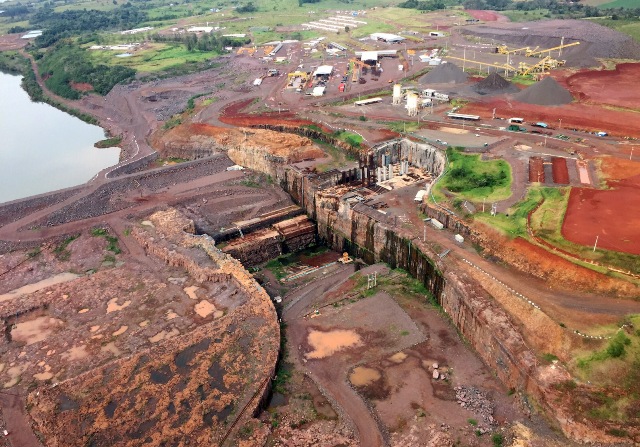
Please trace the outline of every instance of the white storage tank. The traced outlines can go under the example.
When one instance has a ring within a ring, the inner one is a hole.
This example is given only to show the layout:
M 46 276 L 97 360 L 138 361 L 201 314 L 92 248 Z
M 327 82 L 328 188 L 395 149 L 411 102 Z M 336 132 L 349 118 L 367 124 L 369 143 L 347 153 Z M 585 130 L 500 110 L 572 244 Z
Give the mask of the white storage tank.
M 430 221 L 433 227 L 440 230 L 444 228 L 444 225 L 436 219 L 432 218 L 431 221 Z
M 454 237 L 455 241 L 459 243 L 463 243 L 464 241 L 464 237 L 459 234 L 456 234 Z

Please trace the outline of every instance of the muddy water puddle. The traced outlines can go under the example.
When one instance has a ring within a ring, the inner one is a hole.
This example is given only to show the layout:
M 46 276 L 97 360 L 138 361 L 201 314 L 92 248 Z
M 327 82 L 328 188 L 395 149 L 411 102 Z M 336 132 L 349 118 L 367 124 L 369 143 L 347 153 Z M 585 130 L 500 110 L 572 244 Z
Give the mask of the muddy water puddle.
M 194 306 L 195 311 L 200 317 L 204 318 L 213 313 L 214 318 L 218 318 L 222 316 L 223 312 L 216 309 L 215 305 L 205 300 L 203 300 Z
M 325 332 L 317 330 L 310 330 L 308 337 L 308 343 L 314 350 L 304 355 L 309 359 L 321 359 L 332 355 L 339 351 L 347 348 L 361 345 L 361 339 L 357 332 L 350 330 L 337 330 Z
M 86 349 L 86 345 L 78 345 L 80 346 L 75 346 L 71 348 L 67 351 L 62 354 L 63 360 L 68 361 L 79 360 L 83 359 L 87 357 L 89 353 Z
M 113 298 L 108 302 L 107 307 L 107 313 L 116 312 L 114 311 L 119 311 L 127 307 L 131 304 L 131 301 L 129 300 L 126 301 L 121 305 L 118 304 L 118 298 Z
M 166 331 L 164 330 L 149 338 L 150 343 L 156 343 L 162 340 L 168 339 L 180 334 L 179 330 L 174 328 L 170 331 Z
M 196 294 L 196 291 L 200 288 L 197 286 L 188 286 L 190 287 L 186 287 L 183 289 L 190 299 L 195 300 L 198 298 Z
M 128 330 L 128 326 L 124 325 L 122 325 L 119 329 L 112 333 L 112 336 L 118 336 L 122 334 Z
M 350 375 L 348 380 L 355 386 L 367 386 L 381 378 L 380 372 L 375 369 L 364 367 L 356 367 Z
M 29 321 L 18 323 L 11 331 L 11 336 L 13 341 L 26 343 L 27 346 L 47 339 L 55 329 L 63 326 L 64 324 L 62 320 L 46 316 L 41 316 Z
M 77 274 L 66 272 L 45 279 L 35 283 L 29 284 L 0 295 L 0 302 L 9 300 L 38 291 L 51 286 L 68 282 L 79 277 Z

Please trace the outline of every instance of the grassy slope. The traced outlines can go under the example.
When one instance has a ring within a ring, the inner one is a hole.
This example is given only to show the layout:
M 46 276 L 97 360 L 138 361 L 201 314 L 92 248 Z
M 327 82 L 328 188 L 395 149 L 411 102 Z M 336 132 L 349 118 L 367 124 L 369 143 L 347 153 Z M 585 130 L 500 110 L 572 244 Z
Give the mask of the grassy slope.
M 479 155 L 469 155 L 461 153 L 455 150 L 449 150 L 447 154 L 449 158 L 449 169 L 438 183 L 436 189 L 446 188 L 451 191 L 457 190 L 456 197 L 466 200 L 481 201 L 484 199 L 488 201 L 503 200 L 507 198 L 511 195 L 510 185 L 512 180 L 511 169 L 508 163 L 503 160 L 485 161 L 481 161 Z M 505 181 L 492 186 L 477 187 L 473 185 L 472 176 L 493 176 L 502 172 L 505 174 Z M 452 174 L 457 171 L 458 172 L 464 172 L 465 175 L 457 178 Z
M 640 21 L 636 20 L 622 20 L 600 19 L 593 19 L 594 22 L 603 25 L 630 36 L 636 41 L 640 42 Z
M 120 53 L 113 51 L 90 51 L 92 58 L 95 62 L 113 65 L 117 64 L 133 68 L 141 72 L 155 72 L 164 70 L 170 67 L 183 64 L 187 62 L 198 62 L 213 58 L 218 54 L 214 52 L 188 52 L 184 45 L 176 44 L 155 43 L 148 45 L 148 48 L 136 52 L 133 56 L 126 58 L 122 58 L 114 57 Z

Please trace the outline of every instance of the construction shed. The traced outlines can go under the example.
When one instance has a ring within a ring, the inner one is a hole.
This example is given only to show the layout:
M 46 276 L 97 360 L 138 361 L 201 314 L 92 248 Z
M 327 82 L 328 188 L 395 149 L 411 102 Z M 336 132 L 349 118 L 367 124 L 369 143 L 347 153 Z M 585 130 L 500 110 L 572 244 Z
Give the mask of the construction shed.
M 323 76 L 330 76 L 333 72 L 333 66 L 327 65 L 323 65 L 319 67 L 314 71 L 313 75 L 314 77 Z
M 405 38 L 401 36 L 393 34 L 385 33 L 372 33 L 369 37 L 373 40 L 377 40 L 386 42 L 391 43 L 397 42 L 401 42 L 405 40 Z

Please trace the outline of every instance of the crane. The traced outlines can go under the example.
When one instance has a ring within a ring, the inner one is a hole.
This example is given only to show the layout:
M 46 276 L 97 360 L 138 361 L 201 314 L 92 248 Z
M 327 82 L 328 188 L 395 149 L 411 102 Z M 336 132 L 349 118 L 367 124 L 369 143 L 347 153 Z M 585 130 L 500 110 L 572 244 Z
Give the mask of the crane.
M 535 56 L 542 57 L 542 55 L 546 54 L 550 56 L 552 51 L 559 50 L 558 56 L 562 56 L 562 49 L 570 47 L 575 46 L 581 43 L 578 41 L 566 44 L 564 44 L 564 37 L 562 37 L 560 45 L 549 49 L 535 50 L 527 50 L 524 54 L 528 57 Z

